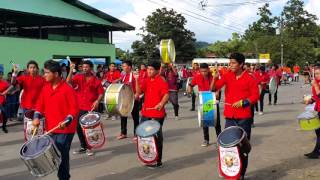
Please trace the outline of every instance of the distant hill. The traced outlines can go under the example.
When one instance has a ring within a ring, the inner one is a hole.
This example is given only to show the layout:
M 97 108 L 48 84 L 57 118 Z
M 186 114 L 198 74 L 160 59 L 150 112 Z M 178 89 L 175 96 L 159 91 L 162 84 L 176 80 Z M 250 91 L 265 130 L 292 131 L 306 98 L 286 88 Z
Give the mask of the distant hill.
M 209 46 L 210 44 L 206 42 L 200 41 L 198 41 L 198 43 L 197 41 L 195 45 L 197 49 L 205 48 Z

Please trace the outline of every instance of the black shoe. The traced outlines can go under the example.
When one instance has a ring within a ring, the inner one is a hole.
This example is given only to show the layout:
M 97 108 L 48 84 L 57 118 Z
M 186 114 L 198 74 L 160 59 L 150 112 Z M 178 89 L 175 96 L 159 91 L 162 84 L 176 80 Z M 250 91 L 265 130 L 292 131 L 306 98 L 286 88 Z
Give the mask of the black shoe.
M 305 155 L 307 158 L 312 159 L 318 159 L 319 158 L 319 154 L 312 152 L 313 153 L 305 154 Z
M 82 154 L 87 152 L 87 149 L 83 148 L 81 148 L 79 149 L 74 151 L 73 154 Z
M 2 129 L 4 133 L 8 133 L 8 132 L 7 128 L 3 127 Z
M 162 168 L 163 166 L 162 162 L 158 162 L 156 165 L 157 168 Z

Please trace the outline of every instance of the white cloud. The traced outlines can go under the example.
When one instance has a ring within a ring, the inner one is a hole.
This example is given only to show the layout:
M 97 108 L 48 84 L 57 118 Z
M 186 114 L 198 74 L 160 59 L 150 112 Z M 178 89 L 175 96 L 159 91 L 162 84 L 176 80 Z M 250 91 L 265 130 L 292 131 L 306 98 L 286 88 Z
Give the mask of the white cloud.
M 93 5 L 97 8 L 103 11 L 111 14 L 111 10 L 124 8 L 120 10 L 127 12 L 120 15 L 110 14 L 116 17 L 127 23 L 136 27 L 136 31 L 120 32 L 114 32 L 114 42 L 116 46 L 125 49 L 130 49 L 133 41 L 141 39 L 136 33 L 141 33 L 140 28 L 146 23 L 142 20 L 152 13 L 155 9 L 164 7 L 156 3 L 165 5 L 168 9 L 173 7 L 178 12 L 183 14 L 186 18 L 188 22 L 186 27 L 192 31 L 195 32 L 197 40 L 212 42 L 218 40 L 225 40 L 231 37 L 231 33 L 237 31 L 244 31 L 248 26 L 251 23 L 259 17 L 256 14 L 258 10 L 263 4 L 257 4 L 253 5 L 225 7 L 216 5 L 221 4 L 231 3 L 230 1 L 212 0 L 208 0 L 208 5 L 211 6 L 202 10 L 197 2 L 201 2 L 196 0 L 107 0 L 81 0 L 84 2 Z M 310 13 L 317 14 L 320 18 L 320 0 L 311 0 L 306 4 L 306 8 Z M 287 0 L 279 0 L 270 3 L 270 7 L 273 13 L 276 12 L 275 16 L 279 14 Z M 123 4 L 122 6 L 112 7 L 107 4 Z M 214 23 L 215 25 L 199 20 L 201 19 Z M 100 5 L 104 5 L 104 8 L 108 7 L 108 9 L 101 9 Z M 232 1 L 234 3 L 239 2 L 243 2 L 243 0 Z M 190 17 L 190 15 L 194 16 L 197 18 Z
M 310 1 L 306 4 L 305 8 L 308 12 L 313 14 L 317 16 L 318 18 L 318 24 L 320 24 L 320 1 L 318 0 L 308 0 Z

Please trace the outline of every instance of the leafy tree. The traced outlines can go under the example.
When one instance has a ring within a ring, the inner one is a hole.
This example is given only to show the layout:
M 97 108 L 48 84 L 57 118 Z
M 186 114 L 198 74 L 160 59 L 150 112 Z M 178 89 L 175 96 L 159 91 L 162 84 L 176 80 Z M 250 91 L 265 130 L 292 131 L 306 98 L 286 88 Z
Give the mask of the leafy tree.
M 142 27 L 143 33 L 139 34 L 142 38 L 142 41 L 138 42 L 134 42 L 132 45 L 134 59 L 142 60 L 144 56 L 144 61 L 148 61 L 152 59 L 160 59 L 158 47 L 162 39 L 173 39 L 175 44 L 176 52 L 176 60 L 184 62 L 190 60 L 191 60 L 195 57 L 196 53 L 194 33 L 186 29 L 185 26 L 187 22 L 185 17 L 171 9 L 170 11 L 165 8 L 161 8 L 163 9 L 158 9 L 150 15 L 145 19 L 145 25 L 146 26 Z

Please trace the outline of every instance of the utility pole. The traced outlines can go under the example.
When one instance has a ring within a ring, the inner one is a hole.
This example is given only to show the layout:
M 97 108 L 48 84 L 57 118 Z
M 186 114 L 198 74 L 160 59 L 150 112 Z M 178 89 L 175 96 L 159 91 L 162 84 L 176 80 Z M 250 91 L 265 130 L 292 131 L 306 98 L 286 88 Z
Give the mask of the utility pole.
M 281 22 L 280 27 L 280 31 L 281 45 L 281 66 L 282 68 L 284 63 L 283 56 L 283 45 L 284 47 L 283 42 L 283 19 L 281 14 L 280 19 L 280 24 Z

